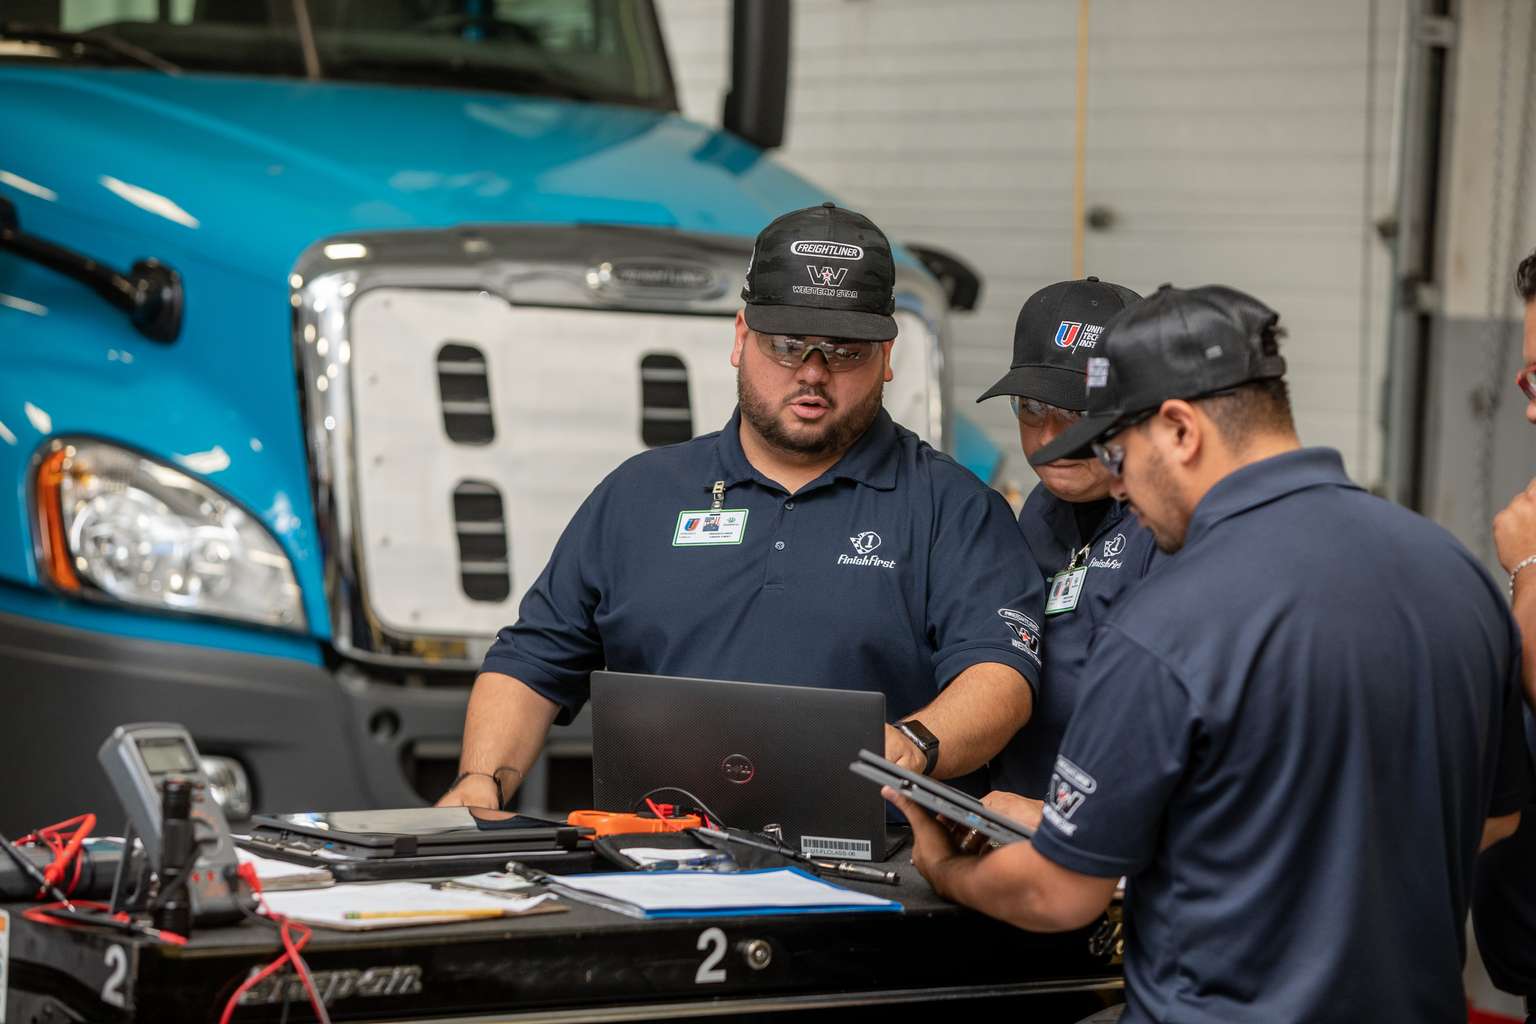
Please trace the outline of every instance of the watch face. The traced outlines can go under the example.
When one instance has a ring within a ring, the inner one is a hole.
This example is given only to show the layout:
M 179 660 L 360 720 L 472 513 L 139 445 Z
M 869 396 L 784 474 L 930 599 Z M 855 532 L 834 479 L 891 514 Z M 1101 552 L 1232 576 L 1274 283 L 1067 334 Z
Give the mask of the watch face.
M 939 745 L 939 739 L 918 720 L 908 720 L 901 723 L 902 730 L 918 745 L 920 749 L 926 752 Z

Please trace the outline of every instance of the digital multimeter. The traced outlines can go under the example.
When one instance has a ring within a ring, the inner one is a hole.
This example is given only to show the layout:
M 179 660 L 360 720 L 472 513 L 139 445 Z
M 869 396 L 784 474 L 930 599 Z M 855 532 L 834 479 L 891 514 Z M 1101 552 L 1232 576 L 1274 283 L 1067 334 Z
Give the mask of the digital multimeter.
M 238 863 L 228 824 L 212 794 L 195 745 L 185 728 L 173 723 L 142 723 L 119 726 L 102 745 L 97 756 L 145 849 L 147 859 L 164 879 L 169 870 L 190 870 L 186 887 L 191 899 L 191 919 L 202 924 L 240 917 L 240 895 L 230 888 Z M 189 864 L 166 865 L 166 831 L 162 818 L 163 786 L 169 780 L 180 780 L 190 787 L 189 821 L 195 855 Z

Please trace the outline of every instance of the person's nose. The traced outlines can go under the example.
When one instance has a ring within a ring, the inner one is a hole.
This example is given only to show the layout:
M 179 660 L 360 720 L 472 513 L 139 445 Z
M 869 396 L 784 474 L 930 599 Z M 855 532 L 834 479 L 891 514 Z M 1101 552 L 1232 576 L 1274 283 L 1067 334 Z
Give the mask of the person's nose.
M 802 360 L 796 371 L 796 381 L 803 384 L 823 384 L 829 379 L 830 373 L 824 353 L 819 350 L 811 350 Z
M 1048 413 L 1045 417 L 1040 429 L 1041 446 L 1049 444 L 1067 428 L 1068 424 L 1059 416 Z

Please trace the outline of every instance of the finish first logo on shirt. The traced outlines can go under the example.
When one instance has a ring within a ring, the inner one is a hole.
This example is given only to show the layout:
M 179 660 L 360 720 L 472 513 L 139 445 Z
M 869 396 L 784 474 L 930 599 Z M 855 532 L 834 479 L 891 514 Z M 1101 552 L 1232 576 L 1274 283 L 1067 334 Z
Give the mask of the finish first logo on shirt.
M 890 569 L 895 568 L 895 561 L 882 559 L 871 553 L 881 545 L 881 537 L 873 531 L 864 531 L 849 539 L 856 555 L 840 554 L 837 560 L 837 565 L 849 565 L 872 566 Z

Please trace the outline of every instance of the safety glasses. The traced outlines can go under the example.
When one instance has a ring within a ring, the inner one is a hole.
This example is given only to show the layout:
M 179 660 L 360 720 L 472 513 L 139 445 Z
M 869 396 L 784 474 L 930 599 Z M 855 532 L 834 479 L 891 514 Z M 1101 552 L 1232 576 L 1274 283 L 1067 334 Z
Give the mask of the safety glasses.
M 1034 399 L 1015 395 L 1010 395 L 1010 404 L 1014 415 L 1021 423 L 1031 427 L 1042 427 L 1048 418 L 1054 417 L 1064 424 L 1069 426 L 1079 421 L 1085 413 L 1081 411 L 1064 409 Z
M 1524 367 L 1518 372 L 1515 383 L 1530 401 L 1536 402 L 1536 363 Z
M 1125 457 L 1125 450 L 1122 444 L 1114 442 L 1110 439 L 1150 419 L 1159 410 L 1153 409 L 1135 415 L 1118 427 L 1102 441 L 1091 442 L 1090 446 L 1094 455 L 1110 474 L 1118 478 L 1122 476 Z
M 828 370 L 835 373 L 856 369 L 873 361 L 880 342 L 831 339 L 815 341 L 802 337 L 755 332 L 761 352 L 769 359 L 787 368 L 796 368 L 815 351 L 820 351 L 825 359 Z

